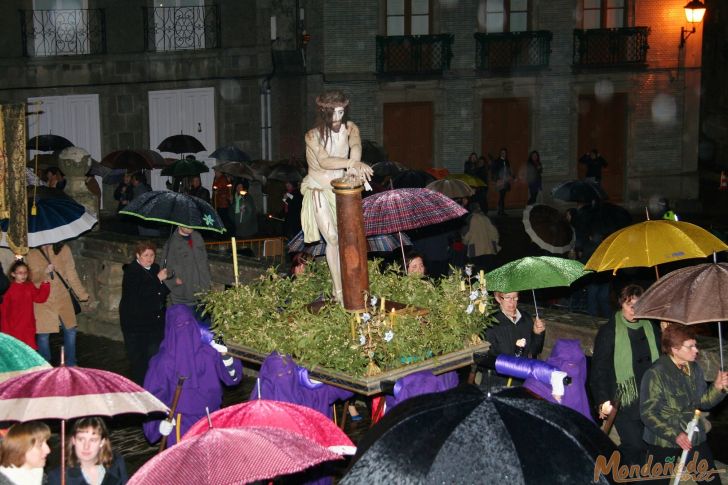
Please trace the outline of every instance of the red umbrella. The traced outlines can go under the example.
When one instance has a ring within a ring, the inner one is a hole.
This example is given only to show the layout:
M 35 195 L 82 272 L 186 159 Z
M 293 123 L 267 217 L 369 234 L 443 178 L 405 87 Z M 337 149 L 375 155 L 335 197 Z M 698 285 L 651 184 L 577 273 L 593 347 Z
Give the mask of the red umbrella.
M 115 373 L 96 369 L 77 367 L 62 367 L 46 369 L 21 375 L 0 384 L 0 421 L 26 421 L 40 419 L 61 419 L 62 468 L 61 473 L 62 481 L 65 482 L 65 420 L 78 417 L 95 415 L 110 416 L 127 413 L 147 414 L 153 412 L 168 412 L 167 406 L 141 387 L 129 380 Z
M 354 454 L 356 449 L 352 442 L 345 433 L 328 418 L 319 412 L 307 407 L 290 403 L 270 400 L 258 399 L 220 409 L 210 415 L 211 427 L 207 417 L 203 418 L 192 426 L 185 435 L 183 440 L 202 434 L 211 428 L 232 428 L 266 426 L 287 430 L 301 435 L 336 453 L 343 454 Z
M 178 483 L 183 484 L 210 484 L 221 485 L 247 483 L 299 472 L 323 462 L 339 459 L 339 456 L 305 437 L 282 429 L 269 427 L 249 427 L 245 428 L 213 428 L 202 434 L 182 441 L 151 459 L 129 479 L 128 485 L 152 485 Z
M 367 236 L 374 234 L 385 234 L 409 230 L 443 222 L 460 217 L 467 214 L 466 210 L 452 200 L 442 194 L 426 189 L 406 188 L 385 191 L 365 198 L 363 204 L 365 231 Z

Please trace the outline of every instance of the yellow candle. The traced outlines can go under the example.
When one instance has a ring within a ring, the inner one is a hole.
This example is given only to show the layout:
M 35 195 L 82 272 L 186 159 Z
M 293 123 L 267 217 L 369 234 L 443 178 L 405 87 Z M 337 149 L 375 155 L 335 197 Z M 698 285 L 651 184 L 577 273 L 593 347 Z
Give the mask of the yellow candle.
M 386 298 L 384 297 L 382 297 L 381 301 L 381 305 L 380 310 L 382 311 L 386 311 Z
M 231 237 L 231 241 L 233 260 L 233 264 L 234 278 L 235 286 L 239 286 L 238 265 L 237 250 L 235 237 Z
M 351 335 L 353 341 L 356 337 L 356 319 L 352 319 L 351 322 Z M 357 316 L 358 318 L 358 314 L 356 314 Z
M 466 287 L 465 286 L 465 282 L 466 281 L 462 280 L 460 282 L 460 291 L 465 291 Z
M 485 275 L 484 270 L 480 270 L 479 275 L 479 280 L 481 284 L 481 287 L 484 283 L 485 279 Z
M 391 311 L 391 327 L 394 328 L 395 324 L 396 312 L 395 308 L 392 308 Z

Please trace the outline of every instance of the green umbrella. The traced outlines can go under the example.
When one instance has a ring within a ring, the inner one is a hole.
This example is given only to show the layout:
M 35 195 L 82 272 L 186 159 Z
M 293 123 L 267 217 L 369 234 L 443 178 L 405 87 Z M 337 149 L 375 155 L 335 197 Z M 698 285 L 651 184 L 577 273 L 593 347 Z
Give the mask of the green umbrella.
M 198 175 L 202 173 L 209 172 L 209 168 L 204 163 L 193 158 L 186 158 L 177 161 L 162 170 L 161 175 L 165 176 L 182 177 Z
M 584 269 L 584 265 L 577 261 L 563 258 L 546 256 L 525 257 L 506 264 L 486 274 L 486 286 L 488 290 L 506 293 L 532 289 L 537 319 L 538 315 L 534 289 L 548 288 L 562 286 L 568 286 L 576 280 L 588 273 Z
M 11 378 L 24 373 L 51 367 L 36 351 L 23 342 L 7 334 L 0 333 L 0 382 L 3 382 Z

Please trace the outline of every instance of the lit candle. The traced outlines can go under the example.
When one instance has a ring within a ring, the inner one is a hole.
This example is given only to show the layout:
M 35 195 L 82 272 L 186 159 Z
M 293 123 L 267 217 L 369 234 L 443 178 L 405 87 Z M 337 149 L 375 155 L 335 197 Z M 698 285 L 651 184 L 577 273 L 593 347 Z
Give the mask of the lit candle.
M 381 302 L 380 311 L 386 311 L 386 298 L 384 297 L 382 297 Z
M 238 263 L 237 252 L 236 241 L 235 237 L 231 237 L 231 241 L 233 260 L 233 264 L 234 278 L 235 286 L 238 286 L 239 282 L 238 269 Z

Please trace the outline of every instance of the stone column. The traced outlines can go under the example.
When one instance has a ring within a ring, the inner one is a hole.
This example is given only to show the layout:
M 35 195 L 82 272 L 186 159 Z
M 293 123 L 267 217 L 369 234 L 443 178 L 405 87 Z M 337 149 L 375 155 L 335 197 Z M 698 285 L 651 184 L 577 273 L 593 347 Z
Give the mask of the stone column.
M 365 307 L 364 303 L 365 293 L 369 292 L 368 268 L 367 263 L 367 244 L 364 231 L 362 203 L 362 185 L 358 180 L 354 186 L 350 179 L 342 178 L 334 180 L 332 184 L 336 198 L 337 220 L 343 299 L 344 308 L 351 311 L 362 311 Z
M 66 184 L 64 191 L 77 202 L 85 207 L 88 212 L 99 220 L 99 215 L 100 199 L 90 192 L 86 185 L 86 179 L 85 175 L 91 167 L 91 156 L 87 151 L 79 147 L 70 147 L 61 151 L 58 156 L 58 162 L 60 170 L 65 174 Z M 93 230 L 99 230 L 101 224 L 96 224 Z

